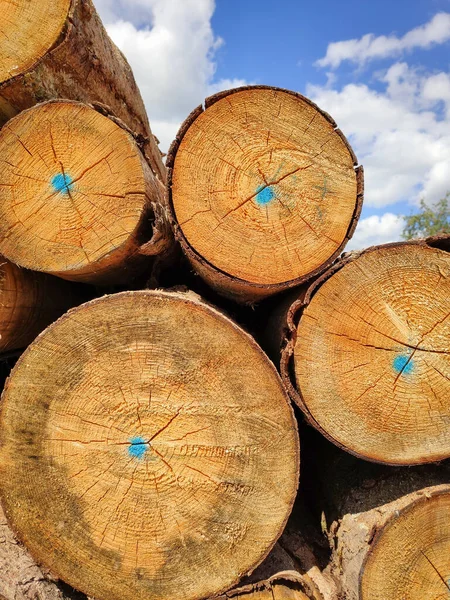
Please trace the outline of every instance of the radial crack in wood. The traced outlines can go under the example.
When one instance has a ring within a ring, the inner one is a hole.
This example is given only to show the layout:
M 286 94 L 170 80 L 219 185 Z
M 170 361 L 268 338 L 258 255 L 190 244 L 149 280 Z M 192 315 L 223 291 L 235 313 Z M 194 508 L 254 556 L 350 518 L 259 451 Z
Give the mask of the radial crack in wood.
M 51 273 L 67 279 L 106 284 L 126 282 L 151 263 L 146 255 L 158 256 L 169 249 L 172 239 L 163 199 L 163 186 L 153 174 L 145 158 L 132 135 L 117 123 L 87 105 L 69 101 L 54 101 L 35 106 L 9 121 L 0 132 L 0 251 L 13 262 L 30 269 Z
M 277 372 L 253 340 L 227 318 L 192 295 L 142 291 L 107 296 L 72 310 L 41 334 L 19 360 L 4 390 L 1 409 L 0 490 L 8 521 L 35 558 L 63 580 L 88 595 L 106 600 L 167 599 L 192 600 L 218 594 L 231 587 L 263 560 L 283 530 L 293 504 L 298 482 L 299 445 L 294 416 Z
M 252 302 L 303 282 L 327 267 L 337 256 L 353 233 L 361 207 L 363 191 L 362 167 L 355 170 L 356 159 L 348 143 L 331 118 L 303 96 L 286 90 L 261 86 L 255 86 L 223 92 L 206 100 L 206 110 L 197 109 L 186 120 L 169 152 L 168 196 L 177 237 L 193 266 L 206 281 L 220 292 L 240 302 Z
M 450 384 L 450 254 L 421 242 L 387 245 L 345 258 L 311 286 L 291 308 L 289 318 L 289 340 L 283 352 L 282 367 L 284 380 L 292 396 L 314 426 L 342 448 L 366 459 L 393 464 L 415 464 L 438 461 L 450 456 L 449 420 Z

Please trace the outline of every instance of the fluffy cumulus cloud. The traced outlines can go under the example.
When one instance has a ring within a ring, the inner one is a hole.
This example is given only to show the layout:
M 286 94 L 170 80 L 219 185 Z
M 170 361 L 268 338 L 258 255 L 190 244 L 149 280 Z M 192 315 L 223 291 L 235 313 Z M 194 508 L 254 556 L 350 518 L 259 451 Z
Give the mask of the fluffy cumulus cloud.
M 380 216 L 375 215 L 361 219 L 353 237 L 347 246 L 346 250 L 362 249 L 370 246 L 397 241 L 400 239 L 404 226 L 404 217 L 388 212 Z
M 307 93 L 322 107 L 331 113 L 351 142 L 365 170 L 365 207 L 378 210 L 385 208 L 386 212 L 380 216 L 372 216 L 361 220 L 350 247 L 355 248 L 398 239 L 403 227 L 403 217 L 394 215 L 391 206 L 398 203 L 415 207 L 421 198 L 432 204 L 444 196 L 450 187 L 450 75 L 446 72 L 428 72 L 422 68 L 416 68 L 408 62 L 395 62 L 385 69 L 371 72 L 364 82 L 339 86 L 339 72 L 334 72 L 325 86 L 308 86 Z M 344 60 L 363 63 L 372 58 L 393 56 L 402 51 L 418 47 L 425 48 L 450 40 L 450 15 L 442 13 L 435 16 L 430 22 L 407 33 L 402 38 L 365 36 L 360 39 L 329 45 L 326 57 L 319 62 L 320 66 L 337 67 Z
M 336 68 L 344 61 L 350 61 L 356 63 L 363 64 L 370 60 L 395 56 L 417 48 L 427 49 L 436 44 L 442 44 L 450 39 L 450 13 L 437 13 L 429 22 L 410 31 L 401 37 L 393 35 L 387 36 L 376 36 L 370 33 L 359 39 L 353 39 L 330 43 L 325 56 L 316 62 L 317 66 Z
M 385 88 L 381 91 L 370 87 L 366 84 L 349 84 L 340 89 L 316 86 L 309 86 L 308 93 L 319 105 L 332 114 L 353 145 L 360 161 L 365 166 L 366 180 L 366 205 L 378 208 L 405 201 L 416 205 L 422 196 L 432 203 L 444 196 L 450 186 L 449 164 L 450 160 L 450 77 L 445 73 L 429 75 L 416 71 L 405 63 L 395 63 L 384 74 L 378 74 L 378 78 Z
M 450 188 L 450 76 L 448 72 L 427 72 L 422 68 L 414 67 L 412 50 L 419 48 L 424 49 L 450 41 L 450 13 L 438 13 L 429 22 L 401 35 L 376 36 L 368 34 L 359 39 L 330 43 L 325 56 L 315 64 L 328 69 L 326 85 L 307 85 L 306 93 L 334 117 L 351 142 L 366 173 L 366 207 L 377 214 L 362 219 L 350 247 L 354 248 L 398 239 L 403 227 L 403 217 L 393 214 L 400 203 L 409 203 L 412 208 L 423 198 L 432 203 L 445 195 Z M 211 21 L 215 6 L 215 0 L 94 0 L 111 36 L 127 57 L 134 71 L 146 105 L 154 132 L 161 141 L 161 148 L 166 151 L 180 124 L 194 107 L 212 93 L 248 83 L 239 79 L 217 80 L 215 58 L 217 50 L 224 42 L 214 34 Z M 374 59 L 390 59 L 384 70 L 365 71 L 362 83 L 360 68 L 355 72 L 354 83 L 341 86 L 339 65 L 346 61 L 360 66 L 373 64 Z
M 210 93 L 231 87 L 245 85 L 245 81 L 239 79 L 215 81 L 214 77 L 216 68 L 214 57 L 217 50 L 224 42 L 215 36 L 211 26 L 211 19 L 215 6 L 214 0 L 125 0 L 95 0 L 96 6 L 112 39 L 125 54 L 133 69 L 149 115 L 153 131 L 160 140 L 162 149 L 166 151 L 180 124 L 195 106 L 202 102 Z

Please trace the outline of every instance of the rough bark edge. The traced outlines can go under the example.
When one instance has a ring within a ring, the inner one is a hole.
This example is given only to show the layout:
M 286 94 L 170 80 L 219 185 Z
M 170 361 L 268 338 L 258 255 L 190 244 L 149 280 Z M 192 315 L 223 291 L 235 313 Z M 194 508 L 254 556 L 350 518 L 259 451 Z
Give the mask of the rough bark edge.
M 223 594 L 238 584 L 243 577 L 251 574 L 268 556 L 283 533 L 293 508 L 298 490 L 300 474 L 300 446 L 298 426 L 292 405 L 276 368 L 257 343 L 254 338 L 224 313 L 205 301 L 194 292 L 168 291 L 158 289 L 152 290 L 126 291 L 115 294 L 107 294 L 71 309 L 41 332 L 20 356 L 5 383 L 0 400 L 0 423 L 3 419 L 3 413 L 5 406 L 5 396 L 15 372 L 27 359 L 28 355 L 40 341 L 47 331 L 54 328 L 63 321 L 89 306 L 108 302 L 111 297 L 119 298 L 127 296 L 147 296 L 151 298 L 155 297 L 168 299 L 172 298 L 180 300 L 187 304 L 192 304 L 207 311 L 219 320 L 225 321 L 236 331 L 240 333 L 265 361 L 268 368 L 278 380 L 280 391 L 286 402 L 294 435 L 296 449 L 295 456 L 296 463 L 295 478 L 295 483 L 291 500 L 288 506 L 284 520 L 268 548 L 249 569 L 238 574 L 237 578 L 223 589 L 218 591 L 216 595 Z M 3 496 L 3 489 L 0 485 L 0 504 L 2 505 L 7 523 L 16 538 L 25 547 L 20 532 L 16 530 L 9 514 L 5 507 Z M 37 566 L 47 572 L 49 578 L 59 580 L 59 576 L 46 566 L 42 561 L 31 555 Z M 71 583 L 66 581 L 65 583 L 76 589 Z M 206 600 L 206 596 L 197 600 Z M 84 594 L 83 590 L 78 590 Z
M 432 498 L 450 494 L 450 486 L 446 484 L 442 485 L 423 489 L 406 496 L 383 507 L 388 512 L 383 514 L 384 520 L 381 526 L 375 525 L 371 533 L 372 537 L 368 551 L 363 561 L 359 575 L 358 588 L 358 595 L 362 600 L 362 587 L 365 570 L 371 557 L 373 551 L 382 539 L 384 532 L 392 526 L 400 517 L 404 516 L 420 504 L 425 504 Z
M 361 600 L 361 592 L 364 570 L 374 548 L 382 537 L 387 527 L 394 523 L 401 515 L 410 510 L 419 503 L 428 501 L 432 496 L 450 493 L 450 484 L 441 484 L 442 485 L 428 487 L 405 495 L 397 499 L 364 512 L 356 513 L 348 513 L 331 525 L 328 535 L 332 554 L 331 561 L 322 574 L 328 578 L 339 584 L 340 600 Z
M 133 132 L 126 123 L 114 115 L 108 107 L 97 102 L 89 103 L 63 98 L 55 98 L 34 105 L 22 111 L 7 121 L 3 127 L 7 127 L 13 123 L 15 119 L 42 107 L 52 104 L 61 104 L 86 107 L 91 109 L 111 121 L 128 135 L 136 145 L 140 158 L 149 169 L 154 179 L 155 187 L 160 187 L 158 198 L 149 198 L 146 193 L 147 203 L 135 228 L 124 243 L 111 252 L 118 252 L 124 249 L 135 239 L 137 247 L 136 251 L 128 256 L 120 265 L 105 272 L 99 268 L 99 279 L 95 279 L 97 271 L 91 271 L 92 281 L 88 281 L 84 272 L 85 268 L 68 270 L 63 272 L 52 272 L 47 274 L 74 282 L 80 281 L 100 285 L 107 285 L 119 274 L 119 283 L 128 281 L 145 269 L 145 264 L 135 264 L 142 263 L 145 258 L 153 257 L 155 270 L 160 269 L 166 258 L 169 258 L 175 244 L 170 222 L 163 185 L 158 175 L 154 170 L 151 160 L 146 152 L 147 140 L 142 134 Z M 107 253 L 95 261 L 100 265 L 111 253 Z M 40 273 L 44 271 L 35 271 Z
M 438 462 L 443 459 L 415 462 L 392 462 L 381 460 L 361 454 L 345 446 L 339 442 L 316 421 L 310 412 L 302 397 L 301 390 L 297 388 L 293 363 L 293 358 L 297 335 L 297 326 L 305 309 L 310 303 L 314 295 L 322 285 L 331 277 L 345 266 L 364 255 L 382 249 L 410 246 L 419 246 L 425 248 L 436 248 L 446 252 L 450 252 L 450 234 L 441 233 L 431 237 L 399 242 L 394 242 L 377 246 L 372 246 L 364 250 L 345 253 L 325 272 L 308 286 L 304 286 L 298 290 L 298 297 L 290 305 L 282 320 L 282 332 L 280 366 L 281 378 L 291 399 L 301 410 L 308 424 L 314 427 L 328 440 L 341 449 L 365 461 L 392 466 L 414 466 Z
M 331 116 L 320 108 L 313 102 L 301 94 L 293 91 L 277 87 L 262 85 L 240 87 L 220 92 L 205 99 L 204 104 L 195 108 L 185 120 L 170 147 L 166 160 L 167 174 L 166 199 L 171 223 L 175 237 L 190 262 L 196 270 L 203 271 L 200 275 L 221 294 L 235 301 L 245 304 L 252 304 L 264 298 L 307 282 L 324 272 L 337 258 L 353 235 L 361 213 L 364 195 L 364 170 L 362 166 L 358 166 L 358 160 L 347 139 Z M 321 265 L 306 275 L 292 280 L 275 284 L 260 284 L 246 281 L 236 277 L 216 267 L 197 252 L 190 244 L 186 238 L 177 220 L 172 198 L 173 172 L 176 155 L 185 134 L 201 113 L 218 101 L 232 94 L 255 89 L 286 93 L 291 95 L 311 106 L 327 120 L 341 139 L 346 147 L 352 160 L 356 175 L 357 190 L 355 208 L 346 233 L 342 242 L 335 252 Z
M 8 525 L 3 511 L 0 505 L 0 591 L 0 600 L 87 600 L 86 596 L 72 588 L 60 580 L 53 579 L 48 572 L 39 568 L 35 563 L 28 551 L 18 540 Z M 8 569 L 5 575 L 3 567 Z M 6 592 L 6 596 L 1 594 Z
M 322 600 L 322 596 L 313 582 L 307 575 L 302 575 L 295 571 L 282 571 L 265 580 L 252 584 L 236 588 L 222 595 L 213 597 L 209 600 L 225 600 L 243 595 L 250 594 L 257 591 L 271 590 L 274 584 L 279 584 L 290 583 L 298 586 L 298 590 L 312 600 Z

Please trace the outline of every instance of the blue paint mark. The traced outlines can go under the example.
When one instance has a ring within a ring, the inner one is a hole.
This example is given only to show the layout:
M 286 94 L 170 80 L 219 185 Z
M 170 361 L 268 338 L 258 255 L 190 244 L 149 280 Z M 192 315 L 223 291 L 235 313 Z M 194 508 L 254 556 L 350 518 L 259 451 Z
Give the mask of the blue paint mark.
M 143 457 L 147 450 L 148 442 L 144 438 L 140 437 L 135 437 L 130 440 L 130 445 L 128 449 L 129 456 L 139 459 Z
M 67 174 L 59 173 L 52 178 L 51 183 L 53 188 L 55 192 L 61 193 L 65 195 L 68 195 L 73 186 L 73 182 L 71 177 Z
M 270 186 L 262 185 L 257 188 L 256 201 L 259 205 L 265 205 L 269 203 L 276 195 L 272 187 Z
M 409 355 L 403 355 L 405 354 L 396 356 L 393 362 L 393 367 L 396 372 L 403 374 L 408 375 L 412 373 L 414 369 L 414 363 L 412 359 L 411 359 Z

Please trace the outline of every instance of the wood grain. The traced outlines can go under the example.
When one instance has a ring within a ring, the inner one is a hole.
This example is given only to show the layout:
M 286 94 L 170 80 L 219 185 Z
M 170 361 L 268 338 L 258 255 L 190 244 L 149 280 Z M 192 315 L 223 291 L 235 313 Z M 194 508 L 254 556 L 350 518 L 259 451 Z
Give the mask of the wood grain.
M 304 97 L 288 91 L 260 86 L 233 90 L 208 99 L 205 111 L 197 110 L 187 119 L 169 153 L 169 198 L 177 234 L 191 262 L 210 285 L 237 300 L 256 299 L 294 285 L 309 278 L 337 255 L 350 236 L 356 222 L 362 197 L 362 175 L 359 182 L 355 168 L 357 161 L 350 147 L 332 119 Z
M 299 450 L 295 420 L 277 372 L 253 340 L 230 320 L 190 295 L 145 291 L 123 293 L 93 301 L 67 313 L 32 344 L 15 367 L 3 395 L 1 416 L 0 485 L 4 508 L 11 525 L 36 559 L 60 578 L 86 594 L 108 600 L 179 598 L 185 600 L 204 598 L 228 589 L 263 560 L 281 533 L 289 515 L 297 489 Z
M 153 173 L 135 139 L 126 128 L 87 105 L 69 101 L 54 101 L 38 105 L 10 120 L 0 132 L 0 252 L 14 263 L 27 268 L 57 275 L 66 279 L 103 284 L 127 282 L 140 270 L 150 267 L 151 261 L 144 256 L 161 254 L 170 247 L 172 240 L 163 200 L 163 186 Z
M 311 287 L 292 311 L 291 323 L 301 315 L 300 322 L 294 326 L 292 340 L 284 350 L 283 367 L 285 382 L 289 377 L 286 359 L 292 352 L 297 392 L 291 385 L 291 393 L 311 422 L 333 441 L 348 451 L 366 459 L 395 464 L 416 464 L 442 460 L 450 455 L 449 435 L 450 353 L 448 342 L 450 331 L 450 255 L 446 252 L 423 243 L 404 243 L 373 248 L 345 259 Z

